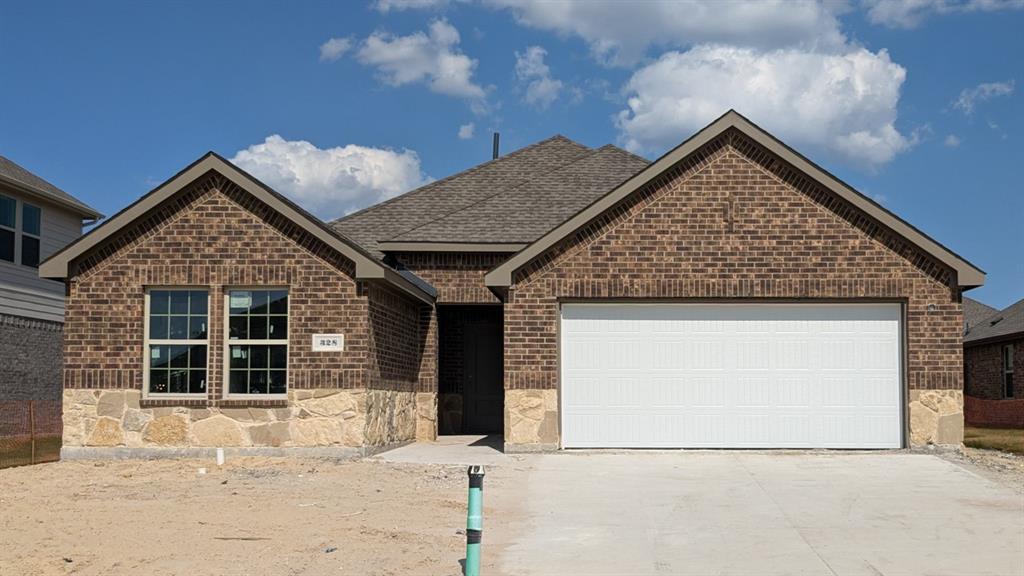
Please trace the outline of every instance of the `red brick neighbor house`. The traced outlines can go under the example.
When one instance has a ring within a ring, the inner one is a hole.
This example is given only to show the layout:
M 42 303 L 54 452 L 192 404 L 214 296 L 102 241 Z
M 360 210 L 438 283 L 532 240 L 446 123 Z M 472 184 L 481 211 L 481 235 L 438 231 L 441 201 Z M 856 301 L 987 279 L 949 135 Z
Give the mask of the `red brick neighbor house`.
M 964 328 L 964 388 L 967 424 L 979 426 L 1024 428 L 1024 330 L 1024 299 L 1000 311 L 968 298 L 964 298 L 965 323 Z
M 981 285 L 985 274 L 909 224 L 833 177 L 735 112 L 729 112 L 653 163 L 611 145 L 592 149 L 558 135 L 332 222 L 320 221 L 217 155 L 208 154 L 43 264 L 41 275 L 67 281 L 64 447 L 66 454 L 207 450 L 211 447 L 325 447 L 365 452 L 446 433 L 500 433 L 509 452 L 584 447 L 789 447 L 883 448 L 960 443 L 963 435 L 962 291 Z

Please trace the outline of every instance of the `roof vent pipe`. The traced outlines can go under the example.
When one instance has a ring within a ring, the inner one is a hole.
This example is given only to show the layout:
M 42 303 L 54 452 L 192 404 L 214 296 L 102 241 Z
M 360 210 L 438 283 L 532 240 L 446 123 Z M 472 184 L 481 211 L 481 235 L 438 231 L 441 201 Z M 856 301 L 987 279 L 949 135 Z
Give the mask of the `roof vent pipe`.
M 497 159 L 499 156 L 499 146 L 500 134 L 497 132 L 493 132 L 493 144 L 492 159 Z

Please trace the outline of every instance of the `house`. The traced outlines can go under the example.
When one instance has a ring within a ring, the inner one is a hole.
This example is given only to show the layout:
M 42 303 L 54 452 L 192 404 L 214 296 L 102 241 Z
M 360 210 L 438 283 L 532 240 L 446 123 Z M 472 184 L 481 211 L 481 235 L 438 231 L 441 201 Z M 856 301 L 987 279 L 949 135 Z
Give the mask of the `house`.
M 319 447 L 364 452 L 448 432 L 502 433 L 508 452 L 580 447 L 804 447 L 877 448 L 960 443 L 963 436 L 962 291 L 983 284 L 984 272 L 837 179 L 732 110 L 652 163 L 612 146 L 591 149 L 558 135 L 327 224 L 211 152 L 43 264 L 40 275 L 67 281 L 65 455 L 177 449 L 178 453 L 215 446 Z
M 99 212 L 5 157 L 0 156 L 0 363 L 5 367 L 0 376 L 0 400 L 9 401 L 37 400 L 59 400 L 61 396 L 62 333 L 64 314 L 64 283 L 38 277 L 38 267 L 41 262 L 81 235 L 83 222 L 91 222 L 101 217 Z
M 998 426 L 1024 428 L 1024 330 L 1024 298 L 1001 311 L 964 297 L 965 320 L 964 345 L 964 392 L 967 405 L 966 418 L 968 424 L 983 426 Z

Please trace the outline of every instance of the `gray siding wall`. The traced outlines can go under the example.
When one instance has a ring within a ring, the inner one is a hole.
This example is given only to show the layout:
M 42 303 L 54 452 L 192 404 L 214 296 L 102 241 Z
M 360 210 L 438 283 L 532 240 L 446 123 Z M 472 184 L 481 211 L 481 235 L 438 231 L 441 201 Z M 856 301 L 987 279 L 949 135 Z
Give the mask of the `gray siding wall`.
M 62 282 L 39 278 L 37 269 L 21 265 L 18 261 L 20 257 L 20 231 L 15 245 L 16 263 L 0 261 L 0 313 L 28 318 L 57 322 L 63 322 L 65 288 Z M 80 236 L 82 220 L 80 216 L 60 207 L 6 188 L 0 188 L 0 193 L 34 205 L 41 209 L 41 260 L 44 260 Z

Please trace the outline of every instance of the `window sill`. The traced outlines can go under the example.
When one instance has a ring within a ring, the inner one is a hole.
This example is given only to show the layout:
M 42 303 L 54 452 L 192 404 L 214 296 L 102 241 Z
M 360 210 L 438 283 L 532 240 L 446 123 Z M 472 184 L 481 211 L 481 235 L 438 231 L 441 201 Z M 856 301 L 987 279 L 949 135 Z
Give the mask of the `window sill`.
M 208 407 L 209 401 L 205 395 L 201 396 L 184 396 L 178 395 L 176 396 L 150 396 L 140 399 L 140 408 L 175 407 Z

